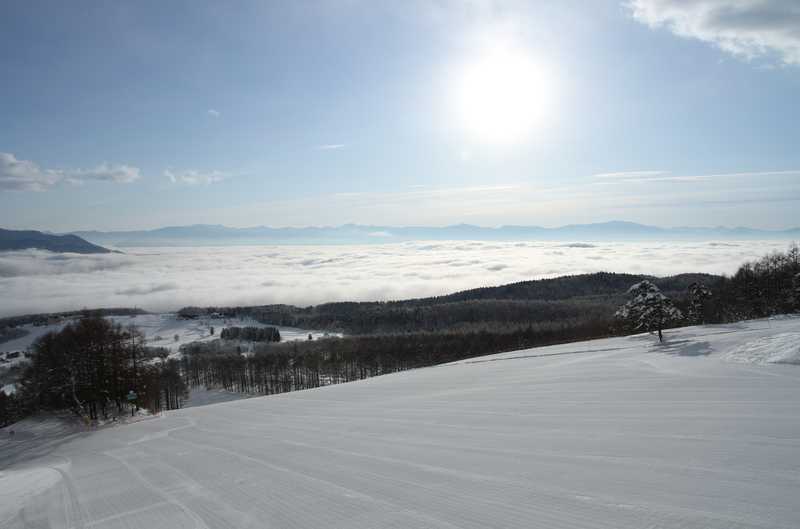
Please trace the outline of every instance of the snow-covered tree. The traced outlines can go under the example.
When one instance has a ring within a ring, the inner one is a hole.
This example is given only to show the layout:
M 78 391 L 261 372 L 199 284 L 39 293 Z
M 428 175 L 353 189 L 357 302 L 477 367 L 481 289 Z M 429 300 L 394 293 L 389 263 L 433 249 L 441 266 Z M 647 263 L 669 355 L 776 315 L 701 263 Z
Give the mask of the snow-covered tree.
M 682 313 L 673 305 L 672 301 L 663 294 L 656 285 L 646 280 L 635 284 L 627 292 L 632 298 L 616 312 L 615 316 L 627 322 L 634 328 L 650 332 L 657 331 L 659 340 L 663 342 L 662 329 L 669 324 L 683 318 Z
M 704 323 L 704 308 L 705 300 L 713 295 L 711 292 L 703 283 L 695 282 L 689 286 L 689 313 L 688 318 L 692 323 L 699 324 Z

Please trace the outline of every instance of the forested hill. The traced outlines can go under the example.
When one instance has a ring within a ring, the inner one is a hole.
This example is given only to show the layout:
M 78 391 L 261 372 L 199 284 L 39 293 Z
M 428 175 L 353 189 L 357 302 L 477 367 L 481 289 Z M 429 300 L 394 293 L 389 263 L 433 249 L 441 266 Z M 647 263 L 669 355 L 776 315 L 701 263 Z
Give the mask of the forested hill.
M 443 296 L 410 300 L 401 303 L 423 304 L 476 300 L 562 300 L 574 298 L 618 296 L 624 294 L 629 286 L 644 279 L 654 282 L 664 293 L 683 293 L 693 282 L 702 282 L 710 286 L 721 280 L 721 276 L 695 273 L 659 278 L 653 276 L 619 273 L 600 272 L 598 273 L 562 276 L 554 278 L 519 282 L 493 287 L 486 287 L 466 290 Z
M 595 273 L 521 282 L 501 286 L 474 289 L 438 297 L 382 302 L 344 302 L 328 303 L 310 307 L 297 307 L 286 305 L 272 305 L 248 307 L 235 307 L 183 308 L 180 313 L 190 318 L 200 313 L 217 312 L 223 314 L 252 317 L 264 323 L 309 328 L 334 330 L 352 334 L 366 334 L 404 332 L 469 331 L 486 329 L 511 331 L 520 327 L 534 326 L 543 329 L 587 324 L 597 328 L 608 328 L 612 314 L 623 301 L 627 290 L 632 284 L 647 279 L 655 282 L 664 292 L 679 303 L 685 298 L 687 288 L 692 282 L 699 281 L 711 286 L 722 280 L 722 277 L 703 274 L 686 274 L 665 278 L 631 274 Z
M 37 249 L 60 253 L 75 253 L 86 254 L 111 253 L 111 250 L 93 244 L 75 235 L 54 235 L 32 230 L 12 230 L 0 229 L 0 251 L 10 251 L 30 249 Z

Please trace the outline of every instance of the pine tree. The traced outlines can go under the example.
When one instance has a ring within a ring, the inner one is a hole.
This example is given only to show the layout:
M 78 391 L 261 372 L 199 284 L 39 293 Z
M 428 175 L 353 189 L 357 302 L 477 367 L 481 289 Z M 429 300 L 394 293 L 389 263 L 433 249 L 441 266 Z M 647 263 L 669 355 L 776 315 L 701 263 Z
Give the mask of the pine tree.
M 704 324 L 704 307 L 706 299 L 712 297 L 711 291 L 703 284 L 698 282 L 694 282 L 689 287 L 689 313 L 688 318 L 690 322 L 697 324 Z
M 657 331 L 660 343 L 664 341 L 662 331 L 666 325 L 684 318 L 682 314 L 673 304 L 671 300 L 662 294 L 656 285 L 646 280 L 635 284 L 627 291 L 632 298 L 616 312 L 614 316 L 629 323 L 633 328 L 650 332 Z

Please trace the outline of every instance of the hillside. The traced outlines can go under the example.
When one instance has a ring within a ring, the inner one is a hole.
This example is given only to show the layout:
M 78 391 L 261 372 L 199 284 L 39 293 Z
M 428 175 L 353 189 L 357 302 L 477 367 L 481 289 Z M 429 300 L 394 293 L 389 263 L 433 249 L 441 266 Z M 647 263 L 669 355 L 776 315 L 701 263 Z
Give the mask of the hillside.
M 37 249 L 60 253 L 96 254 L 101 253 L 110 253 L 112 251 L 91 243 L 75 235 L 54 235 L 32 230 L 10 230 L 0 229 L 0 251 L 15 251 L 29 249 Z
M 233 315 L 245 315 L 269 324 L 339 331 L 352 334 L 460 330 L 491 324 L 494 328 L 535 325 L 574 325 L 579 322 L 591 322 L 607 329 L 613 313 L 623 301 L 627 290 L 632 284 L 646 279 L 654 281 L 666 294 L 679 302 L 685 298 L 688 286 L 697 280 L 713 287 L 722 277 L 706 274 L 684 274 L 664 278 L 642 275 L 602 272 L 528 281 L 492 287 L 478 288 L 436 297 L 383 302 L 344 302 L 326 303 L 310 307 L 298 307 L 287 305 L 272 305 L 245 307 L 184 308 L 181 313 L 189 315 L 218 312 Z
M 0 526 L 5 528 L 50 527 L 147 528 L 309 527 L 374 528 L 380 527 L 471 528 L 501 527 L 582 528 L 702 527 L 707 529 L 790 528 L 800 527 L 800 513 L 795 507 L 800 461 L 800 370 L 797 366 L 759 363 L 797 361 L 800 318 L 786 318 L 671 330 L 666 344 L 658 347 L 649 335 L 608 339 L 508 353 L 311 390 L 173 411 L 157 418 L 89 433 L 57 420 L 29 419 L 15 426 L 15 437 L 0 431 Z M 782 357 L 770 356 L 765 350 L 784 350 Z
M 448 295 L 411 301 L 423 304 L 430 304 L 434 302 L 448 302 L 490 299 L 501 300 L 561 300 L 573 298 L 618 296 L 626 291 L 632 284 L 644 280 L 653 281 L 666 294 L 683 294 L 691 283 L 699 281 L 711 286 L 722 277 L 708 274 L 683 274 L 662 278 L 639 274 L 599 272 L 599 273 L 563 276 L 552 278 L 526 281 L 498 286 L 472 289 L 459 292 Z

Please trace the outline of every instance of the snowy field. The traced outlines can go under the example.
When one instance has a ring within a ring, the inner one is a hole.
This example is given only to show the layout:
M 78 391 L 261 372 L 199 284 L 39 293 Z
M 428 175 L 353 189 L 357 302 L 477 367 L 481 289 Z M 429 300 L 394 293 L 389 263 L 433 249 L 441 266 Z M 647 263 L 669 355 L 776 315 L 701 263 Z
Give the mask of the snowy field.
M 4 352 L 23 351 L 29 349 L 30 345 L 43 335 L 52 331 L 60 331 L 66 325 L 66 321 L 61 323 L 43 326 L 35 326 L 31 324 L 19 327 L 28 333 L 24 336 L 0 343 L 0 353 Z
M 219 333 L 223 328 L 235 326 L 270 327 L 275 327 L 280 331 L 281 341 L 307 340 L 309 335 L 314 339 L 330 336 L 340 336 L 340 333 L 333 333 L 272 325 L 263 324 L 251 319 L 225 318 L 201 318 L 194 320 L 188 320 L 177 318 L 175 314 L 169 313 L 162 314 L 149 314 L 132 316 L 114 317 L 109 318 L 123 326 L 134 325 L 145 333 L 147 345 L 155 347 L 163 347 L 176 351 L 183 345 L 188 343 L 209 341 L 219 338 Z M 215 330 L 214 336 L 209 333 L 212 326 Z
M 157 248 L 125 248 L 123 253 L 86 255 L 58 254 L 37 250 L 0 253 L 0 317 L 24 314 L 67 311 L 82 307 L 139 307 L 152 312 L 172 312 L 184 306 L 239 306 L 278 303 L 305 306 L 334 301 L 364 301 L 404 299 L 445 294 L 461 290 L 541 278 L 602 271 L 672 275 L 685 272 L 734 273 L 741 264 L 775 250 L 785 251 L 791 241 L 725 241 L 584 242 L 523 241 L 511 242 L 463 241 L 433 241 L 364 245 L 314 245 Z
M 567 528 L 796 529 L 800 524 L 800 367 L 783 363 L 800 361 L 800 318 L 787 318 L 669 331 L 666 345 L 655 345 L 651 336 L 617 338 L 513 352 L 312 390 L 185 409 L 124 426 L 83 433 L 55 420 L 30 419 L 19 425 L 13 438 L 0 431 L 0 528 L 75 527 L 147 529 L 210 528 Z
M 224 328 L 234 326 L 243 326 L 266 327 L 267 325 L 255 321 L 232 318 L 201 318 L 194 320 L 179 319 L 174 313 L 148 314 L 130 316 L 113 316 L 108 319 L 125 326 L 133 325 L 144 332 L 147 346 L 162 347 L 177 351 L 181 345 L 197 341 L 210 341 L 219 337 L 219 332 Z M 0 344 L 0 352 L 27 350 L 37 338 L 50 331 L 60 331 L 67 322 L 56 324 L 38 327 L 31 325 L 21 326 L 30 333 L 23 337 Z M 282 341 L 307 340 L 310 333 L 314 339 L 332 335 L 338 336 L 341 334 L 270 325 L 279 329 Z M 215 334 L 211 336 L 210 327 L 215 328 Z

